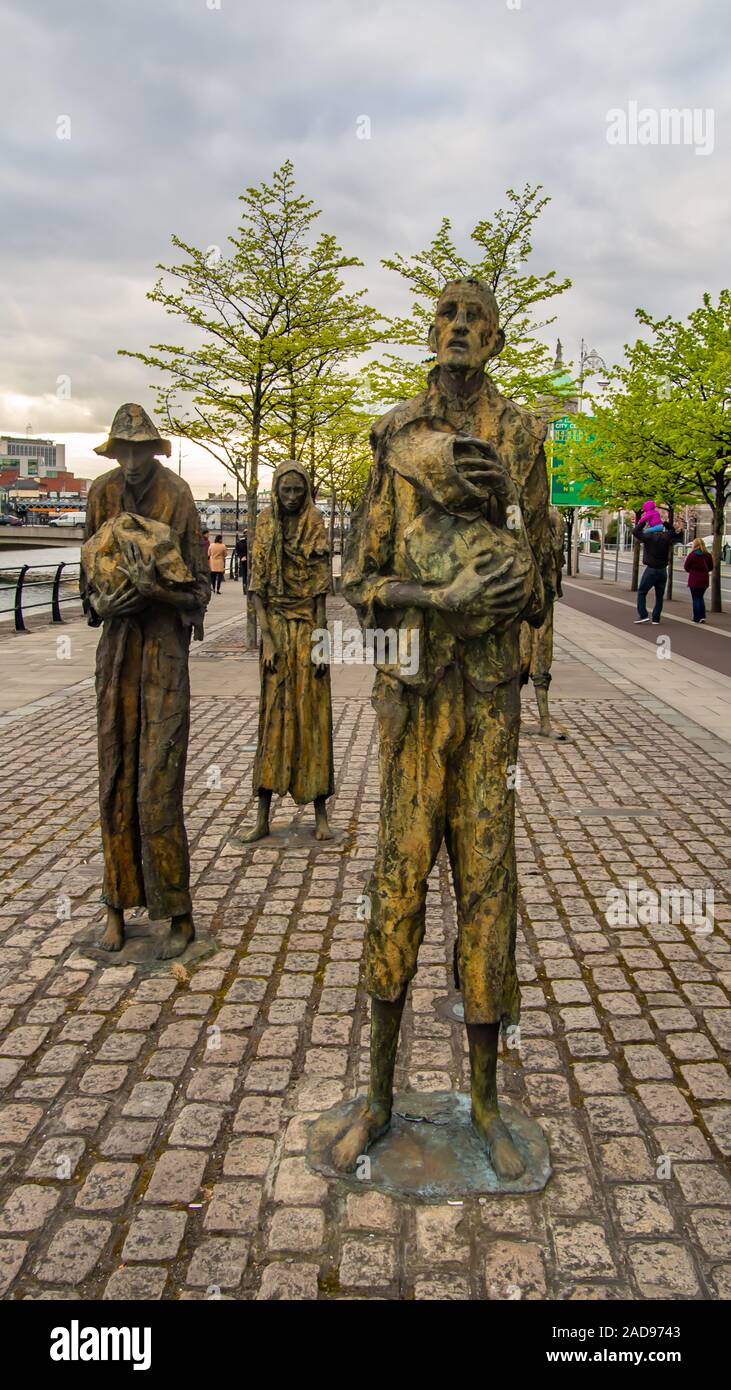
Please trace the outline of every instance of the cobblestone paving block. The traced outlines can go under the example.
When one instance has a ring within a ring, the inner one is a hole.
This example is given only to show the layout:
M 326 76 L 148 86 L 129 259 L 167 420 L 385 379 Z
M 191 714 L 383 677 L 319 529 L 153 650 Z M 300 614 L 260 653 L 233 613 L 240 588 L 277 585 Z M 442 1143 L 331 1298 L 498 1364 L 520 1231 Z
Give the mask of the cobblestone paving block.
M 123 1262 L 172 1259 L 177 1255 L 184 1233 L 187 1219 L 185 1213 L 180 1211 L 165 1211 L 152 1208 L 148 1210 L 143 1208 L 137 1212 L 133 1219 L 121 1252 L 121 1258 Z
M 497 1240 L 489 1247 L 484 1270 L 484 1282 L 486 1298 L 497 1301 L 518 1300 L 536 1301 L 546 1297 L 546 1282 L 542 1248 L 535 1243 L 506 1240 Z
M 75 1200 L 75 1205 L 84 1210 L 112 1211 L 124 1205 L 138 1175 L 137 1165 L 128 1163 L 98 1163 L 90 1171 Z
M 698 1294 L 699 1287 L 692 1260 L 688 1252 L 682 1245 L 666 1242 L 631 1243 L 628 1252 L 639 1291 L 644 1297 L 669 1299 Z
M 299 1263 L 289 1263 L 285 1264 L 271 1263 L 264 1268 L 259 1289 L 255 1298 L 260 1301 L 315 1301 L 318 1296 L 318 1272 L 316 1266 Z
M 241 1281 L 249 1254 L 249 1247 L 246 1241 L 237 1237 L 220 1237 L 206 1239 L 198 1245 L 187 1270 L 186 1282 L 193 1286 L 205 1286 L 211 1289 L 236 1287 Z
M 150 1181 L 144 1193 L 144 1201 L 150 1203 L 191 1203 L 197 1198 L 202 1181 L 207 1161 L 206 1156 L 197 1150 L 174 1148 L 163 1153 L 157 1161 Z
M 345 1290 L 362 1289 L 383 1291 L 395 1281 L 397 1273 L 396 1253 L 394 1245 L 381 1240 L 372 1240 L 348 1239 L 344 1242 L 340 1264 L 340 1285 Z
M 261 1198 L 261 1188 L 258 1183 L 241 1181 L 224 1181 L 214 1186 L 204 1223 L 206 1229 L 215 1232 L 239 1232 L 249 1234 L 256 1226 Z
M 15 1279 L 21 1268 L 28 1249 L 28 1241 L 0 1238 L 0 1297 L 4 1297 L 6 1292 Z
M 16 1187 L 10 1194 L 0 1210 L 0 1234 L 16 1234 L 36 1230 L 42 1227 L 59 1202 L 61 1194 L 53 1188 L 30 1184 Z
M 162 1298 L 169 1271 L 163 1267 L 141 1266 L 117 1270 L 110 1278 L 102 1295 L 104 1300 L 156 1301 Z
M 112 1230 L 112 1224 L 103 1220 L 72 1220 L 65 1222 L 55 1234 L 44 1257 L 39 1262 L 37 1268 L 38 1277 L 44 1282 L 65 1285 L 79 1285 L 90 1275 L 109 1240 Z

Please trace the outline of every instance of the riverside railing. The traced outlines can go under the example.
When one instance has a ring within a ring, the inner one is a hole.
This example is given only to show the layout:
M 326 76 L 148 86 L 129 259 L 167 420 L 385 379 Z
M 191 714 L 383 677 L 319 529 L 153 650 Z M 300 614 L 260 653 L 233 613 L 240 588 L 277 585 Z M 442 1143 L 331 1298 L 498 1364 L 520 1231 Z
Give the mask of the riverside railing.
M 4 565 L 0 562 L 0 597 L 14 590 L 10 605 L 3 604 L 2 608 L 7 614 L 12 608 L 16 633 L 28 631 L 24 618 L 33 610 L 50 609 L 52 622 L 58 624 L 64 622 L 61 610 L 63 604 L 79 600 L 78 583 L 78 561 L 49 562 L 40 558 L 37 562 Z M 62 587 L 68 587 L 69 592 L 62 592 Z M 66 569 L 69 573 L 63 576 Z

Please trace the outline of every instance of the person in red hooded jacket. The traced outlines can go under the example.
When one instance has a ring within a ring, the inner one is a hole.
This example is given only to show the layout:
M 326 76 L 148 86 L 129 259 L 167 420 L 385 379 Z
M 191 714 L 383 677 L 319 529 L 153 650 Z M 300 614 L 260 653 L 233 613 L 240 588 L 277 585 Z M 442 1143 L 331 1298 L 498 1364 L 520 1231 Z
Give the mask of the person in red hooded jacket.
M 684 562 L 684 568 L 688 573 L 688 581 L 693 607 L 693 623 L 706 623 L 705 592 L 709 585 L 709 574 L 713 567 L 713 559 L 704 542 L 701 538 L 696 538 Z

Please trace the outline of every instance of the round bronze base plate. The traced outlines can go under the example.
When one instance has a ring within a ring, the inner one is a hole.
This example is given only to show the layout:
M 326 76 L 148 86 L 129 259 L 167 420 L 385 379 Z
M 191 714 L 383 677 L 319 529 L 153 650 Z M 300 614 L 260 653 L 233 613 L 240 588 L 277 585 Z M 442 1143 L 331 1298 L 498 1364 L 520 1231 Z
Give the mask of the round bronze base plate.
M 524 1175 L 512 1182 L 501 1181 L 495 1173 L 484 1145 L 470 1122 L 470 1097 L 460 1092 L 441 1091 L 428 1093 L 406 1092 L 395 1096 L 391 1127 L 358 1162 L 355 1173 L 340 1174 L 328 1162 L 331 1143 L 357 1101 L 342 1102 L 313 1121 L 309 1129 L 307 1156 L 310 1166 L 327 1177 L 336 1177 L 356 1191 L 376 1190 L 437 1201 L 479 1194 L 524 1193 L 543 1190 L 552 1172 L 546 1137 L 538 1124 L 511 1105 L 500 1105 L 500 1112 L 526 1165 Z
M 125 923 L 125 943 L 120 951 L 110 952 L 100 949 L 97 943 L 103 931 L 103 925 L 97 925 L 93 932 L 79 942 L 74 956 L 110 967 L 134 965 L 140 972 L 169 971 L 172 959 L 160 960 L 158 954 L 169 932 L 170 923 L 136 919 L 131 919 Z M 218 947 L 214 937 L 200 933 L 175 960 L 187 967 L 203 960 L 215 953 Z

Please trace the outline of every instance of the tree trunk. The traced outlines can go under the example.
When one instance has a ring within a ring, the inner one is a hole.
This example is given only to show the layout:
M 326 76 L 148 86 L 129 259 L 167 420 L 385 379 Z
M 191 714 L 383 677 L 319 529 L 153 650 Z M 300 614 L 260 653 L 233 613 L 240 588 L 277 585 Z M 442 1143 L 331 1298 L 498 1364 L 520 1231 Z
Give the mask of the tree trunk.
M 335 520 L 335 494 L 331 479 L 330 514 L 328 532 L 329 530 L 329 546 L 330 568 L 331 591 L 334 592 L 334 573 L 333 569 L 334 559 L 334 542 Z
M 711 576 L 711 612 L 723 612 L 722 605 L 721 569 L 723 540 L 725 529 L 726 477 L 726 469 L 722 468 L 715 473 L 713 520 L 713 544 L 712 548 L 713 568 Z
M 637 592 L 639 585 L 640 549 L 640 542 L 635 538 L 633 541 L 632 572 L 631 577 L 630 592 Z
M 250 577 L 252 569 L 257 518 L 258 484 L 258 467 L 260 440 L 260 421 L 255 415 L 252 431 L 252 444 L 249 480 L 246 492 L 247 502 L 247 550 L 248 576 Z M 257 622 L 254 604 L 247 599 L 246 638 L 246 646 L 250 649 L 256 649 L 258 640 Z

